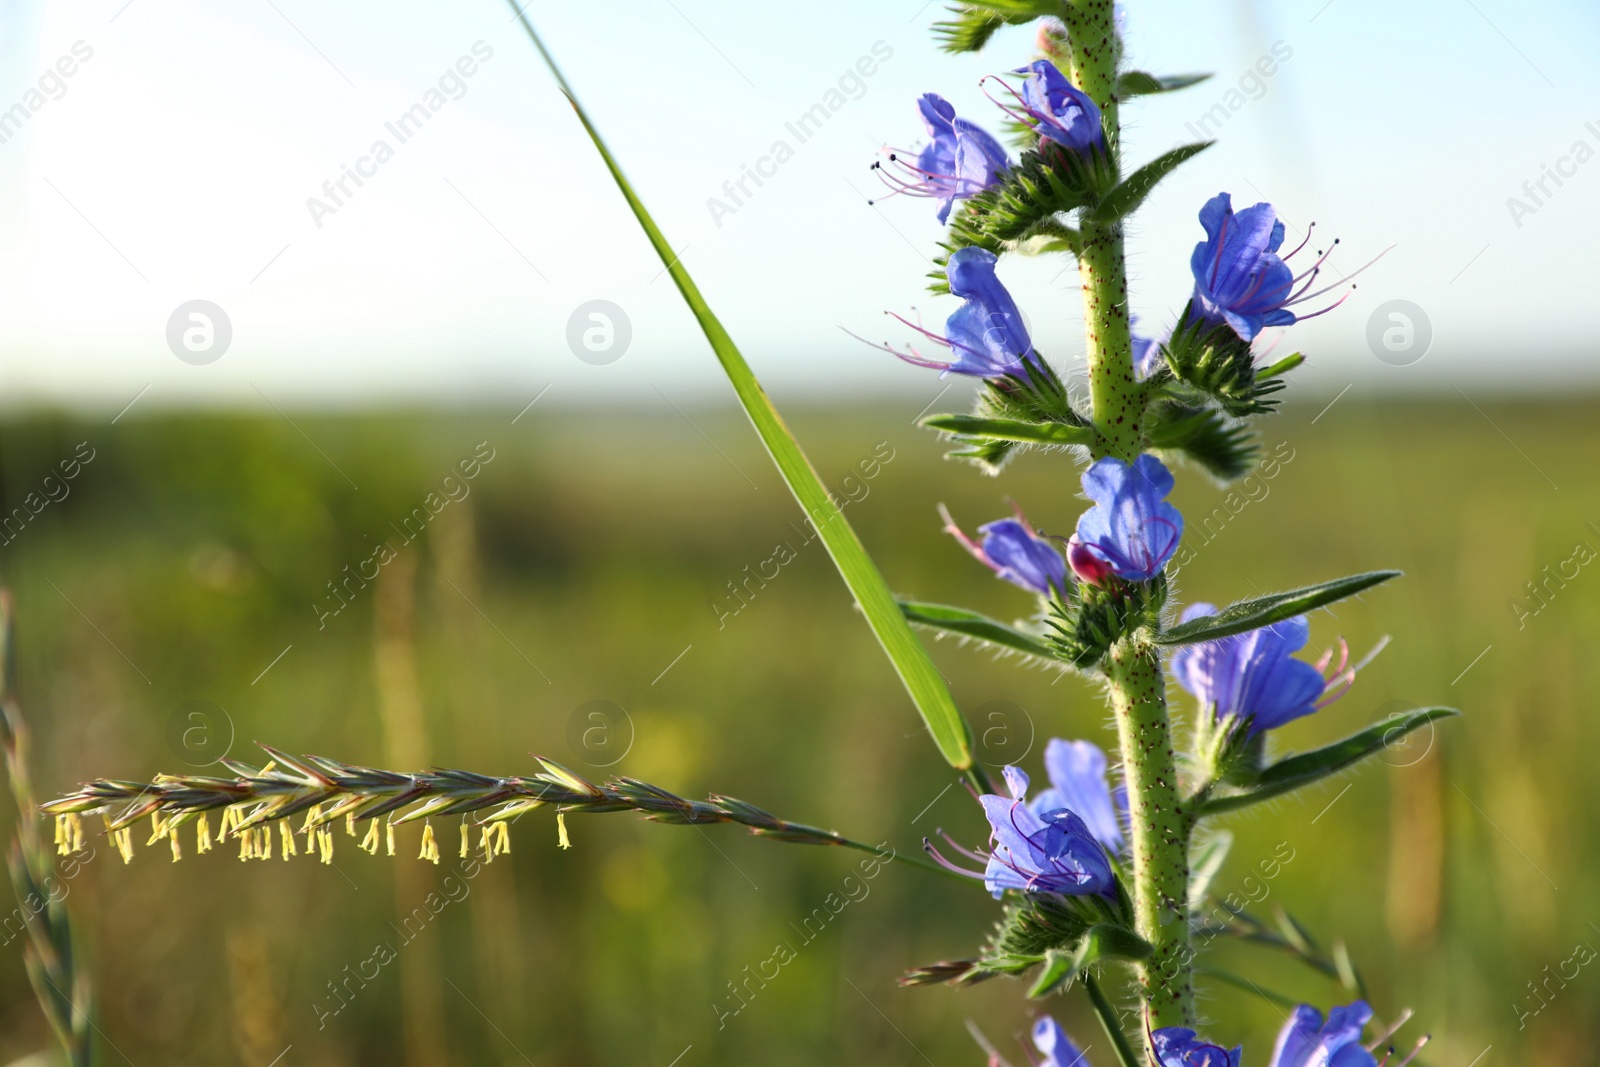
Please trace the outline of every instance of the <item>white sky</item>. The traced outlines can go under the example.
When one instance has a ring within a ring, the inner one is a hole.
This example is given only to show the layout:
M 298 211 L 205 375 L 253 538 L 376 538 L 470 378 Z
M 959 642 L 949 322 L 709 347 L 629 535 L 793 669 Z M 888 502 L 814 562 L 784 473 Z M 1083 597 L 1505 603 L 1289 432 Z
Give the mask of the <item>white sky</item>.
M 505 3 L 116 0 L 63 4 L 0 0 L 0 112 L 17 102 L 80 40 L 94 53 L 0 150 L 0 404 L 59 403 L 117 409 L 149 386 L 141 404 L 500 400 L 518 407 L 550 384 L 550 403 L 670 396 L 683 403 L 725 397 L 715 363 Z M 1600 161 L 1571 158 L 1576 141 L 1600 155 L 1600 10 L 1576 0 L 1331 0 L 1128 0 L 1130 54 L 1157 74 L 1213 69 L 1219 76 L 1197 88 L 1125 107 L 1131 164 L 1193 137 L 1185 132 L 1277 41 L 1293 55 L 1221 128 L 1221 142 L 1163 185 L 1130 228 L 1135 307 L 1147 324 L 1167 323 L 1187 298 L 1196 209 L 1217 190 L 1275 202 L 1291 225 L 1340 236 L 1347 268 L 1394 244 L 1344 309 L 1295 330 L 1285 344 L 1312 354 L 1311 383 L 1331 393 L 1356 378 L 1393 386 L 1546 385 L 1599 380 L 1590 314 L 1600 236 Z M 1027 34 L 1005 34 L 978 58 L 941 55 L 926 30 L 942 7 L 917 0 L 824 1 L 799 9 L 711 0 L 535 1 L 528 9 L 648 204 L 761 376 L 782 395 L 929 394 L 930 376 L 850 341 L 837 327 L 889 337 L 882 310 L 918 308 L 939 322 L 953 305 L 925 294 L 920 280 L 939 230 L 928 202 L 902 199 L 867 208 L 876 149 L 917 142 L 916 94 L 939 90 L 972 118 L 998 126 L 975 84 L 981 75 L 1028 59 Z M 1081 358 L 1075 280 L 1065 261 L 1011 261 L 1003 266 L 1045 352 L 1068 367 Z M 1414 367 L 1387 367 L 1366 349 L 1367 318 L 1381 302 L 1399 298 L 1421 305 L 1433 322 L 1433 349 Z M 174 308 L 199 297 L 226 309 L 235 335 L 222 359 L 200 367 L 176 359 L 164 338 Z M 603 367 L 578 361 L 565 342 L 570 313 L 592 298 L 624 307 L 634 336 L 623 358 Z M 814 138 L 799 146 L 784 125 L 818 101 L 878 41 L 893 54 Z M 407 144 L 384 130 L 478 42 L 493 55 Z M 782 138 L 796 154 L 718 227 L 705 202 Z M 395 154 L 318 228 L 305 202 L 383 138 Z M 1547 163 L 1572 175 L 1517 226 L 1506 204 Z

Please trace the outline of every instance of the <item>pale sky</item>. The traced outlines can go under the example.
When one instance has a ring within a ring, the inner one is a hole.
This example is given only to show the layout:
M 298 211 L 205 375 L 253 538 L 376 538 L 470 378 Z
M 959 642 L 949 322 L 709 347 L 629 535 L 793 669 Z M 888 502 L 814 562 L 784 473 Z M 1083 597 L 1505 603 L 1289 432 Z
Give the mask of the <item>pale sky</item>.
M 0 144 L 0 404 L 56 403 L 115 411 L 139 394 L 140 405 L 490 401 L 519 407 L 549 386 L 548 403 L 726 399 L 714 360 L 505 3 L 103 0 L 67 5 L 0 0 Z M 1158 73 L 1214 70 L 1211 82 L 1124 108 L 1130 166 L 1195 136 L 1185 130 L 1210 112 L 1219 143 L 1164 184 L 1129 227 L 1134 308 L 1149 327 L 1169 324 L 1187 297 L 1198 206 L 1219 190 L 1276 203 L 1291 227 L 1343 239 L 1336 263 L 1350 269 L 1394 244 L 1343 309 L 1293 330 L 1283 345 L 1312 355 L 1306 381 L 1327 394 L 1354 380 L 1394 389 L 1589 384 L 1599 381 L 1591 311 L 1600 233 L 1600 8 L 1570 0 L 1531 5 L 1510 0 L 1128 0 L 1128 48 L 1137 66 Z M 966 116 L 999 128 L 978 78 L 1030 59 L 1029 34 L 1009 31 L 977 57 L 940 54 L 927 31 L 942 7 L 917 0 L 825 1 L 801 9 L 713 0 L 535 1 L 528 8 L 641 194 L 762 378 L 781 396 L 931 395 L 932 375 L 853 342 L 838 329 L 898 340 L 882 311 L 917 309 L 937 324 L 955 305 L 926 295 L 921 278 L 940 231 L 930 202 L 899 198 L 868 208 L 878 149 L 919 143 L 915 96 L 938 90 Z M 1045 352 L 1067 370 L 1082 362 L 1075 271 L 1066 260 L 1008 259 L 1002 266 Z M 1388 300 L 1411 301 L 1431 320 L 1433 343 L 1420 363 L 1392 367 L 1368 350 L 1368 319 Z M 168 318 L 192 299 L 220 305 L 233 326 L 228 351 L 203 366 L 179 359 L 167 345 Z M 568 320 L 591 299 L 623 308 L 633 337 L 621 359 L 593 366 L 568 348 Z M 783 140 L 794 151 L 734 212 L 715 219 L 707 202 Z M 844 104 L 804 144 L 785 126 L 842 85 Z M 367 174 L 318 219 L 307 204 L 348 167 Z M 437 110 L 402 142 L 387 126 L 433 92 Z M 1283 59 L 1268 79 L 1247 74 L 1274 47 Z M 869 78 L 846 76 L 874 47 L 883 58 Z

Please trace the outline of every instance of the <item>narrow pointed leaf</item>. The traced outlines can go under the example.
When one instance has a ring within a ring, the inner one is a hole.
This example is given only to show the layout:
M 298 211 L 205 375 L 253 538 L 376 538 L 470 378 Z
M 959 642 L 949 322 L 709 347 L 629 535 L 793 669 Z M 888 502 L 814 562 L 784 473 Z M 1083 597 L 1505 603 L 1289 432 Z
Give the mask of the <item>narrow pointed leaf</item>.
M 1125 99 L 1141 95 L 1148 95 L 1176 91 L 1199 83 L 1211 77 L 1210 73 L 1205 73 L 1163 76 L 1155 76 L 1143 71 L 1130 70 L 1120 74 L 1117 83 L 1117 97 Z
M 1154 638 L 1157 644 L 1171 646 L 1210 640 L 1242 633 L 1285 620 L 1360 593 L 1400 574 L 1397 570 L 1383 570 L 1343 578 L 1312 586 L 1235 603 L 1212 615 L 1200 617 L 1165 630 Z
M 1213 797 L 1204 804 L 1201 815 L 1212 815 L 1234 810 L 1282 795 L 1338 773 L 1367 757 L 1383 750 L 1405 735 L 1436 720 L 1458 715 L 1457 710 L 1443 706 L 1414 711 L 1374 725 L 1358 733 L 1322 748 L 1283 759 L 1266 768 L 1249 791 L 1230 796 Z
M 1058 949 L 1050 949 L 1045 955 L 1044 966 L 1039 975 L 1027 993 L 1028 998 L 1037 999 L 1047 996 L 1055 992 L 1077 974 L 1079 969 L 1074 960 L 1074 954 Z
M 1212 407 L 1195 407 L 1171 400 L 1161 400 L 1147 412 L 1147 438 L 1152 448 L 1178 452 L 1216 478 L 1226 482 L 1241 477 L 1254 468 L 1258 452 L 1256 440 L 1248 424 L 1229 418 L 1224 412 Z
M 1101 923 L 1090 928 L 1079 943 L 1074 952 L 1075 969 L 1079 971 L 1099 961 L 1108 959 L 1137 960 L 1148 958 L 1154 950 L 1151 945 L 1127 928 L 1108 923 Z
M 1143 202 L 1157 184 L 1181 164 L 1210 146 L 1213 142 L 1208 141 L 1183 146 L 1169 151 L 1141 167 L 1108 192 L 1094 209 L 1093 214 L 1096 221 L 1103 224 L 1114 222 L 1134 212 Z
M 1191 874 L 1189 893 L 1189 906 L 1192 911 L 1198 911 L 1213 881 L 1222 868 L 1233 842 L 1232 832 L 1222 831 L 1215 834 L 1196 851 L 1190 862 Z
M 899 605 L 906 619 L 912 624 L 955 634 L 1028 655 L 1054 661 L 1057 657 L 1052 648 L 1045 640 L 966 609 L 938 604 L 900 600 Z
M 617 186 L 696 319 L 728 377 L 741 404 L 793 495 L 814 523 L 829 554 L 863 612 L 878 641 L 895 668 L 947 763 L 963 772 L 974 768 L 970 731 L 943 680 L 903 616 L 884 579 L 741 354 L 624 175 L 523 11 L 517 15 L 572 105 Z
M 1283 1008 L 1295 1009 L 1299 1001 L 1269 988 L 1265 988 L 1256 981 L 1238 976 L 1228 971 L 1212 967 L 1195 967 L 1194 972 L 1198 975 L 1206 975 L 1245 991 L 1251 991 Z
M 939 414 L 922 419 L 922 426 L 967 437 L 1059 445 L 1091 445 L 1094 434 L 1092 428 L 1051 422 L 1039 422 L 956 414 Z

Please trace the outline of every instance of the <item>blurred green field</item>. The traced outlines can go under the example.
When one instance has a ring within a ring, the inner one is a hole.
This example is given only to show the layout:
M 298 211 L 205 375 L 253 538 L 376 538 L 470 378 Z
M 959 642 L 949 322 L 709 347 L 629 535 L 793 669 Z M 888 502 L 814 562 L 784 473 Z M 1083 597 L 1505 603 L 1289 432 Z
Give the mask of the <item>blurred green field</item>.
M 116 424 L 34 416 L 0 423 L 4 510 L 66 491 L 5 533 L 0 574 L 17 594 L 20 695 L 38 738 L 35 780 L 47 796 L 95 775 L 136 779 L 183 769 L 184 704 L 201 699 L 225 709 L 242 759 L 257 740 L 361 763 L 525 773 L 537 751 L 599 776 L 598 762 L 689 795 L 724 791 L 789 817 L 909 850 L 937 826 L 975 842 L 983 821 L 943 766 L 818 544 L 803 545 L 796 508 L 740 417 L 724 409 L 655 418 L 539 409 L 511 424 L 511 413 L 129 417 Z M 1319 404 L 1262 423 L 1279 469 L 1231 497 L 1191 473 L 1176 498 L 1190 520 L 1178 597 L 1220 601 L 1388 565 L 1407 576 L 1313 621 L 1313 642 L 1395 640 L 1342 701 L 1277 737 L 1278 749 L 1311 747 L 1409 705 L 1449 702 L 1467 713 L 1338 782 L 1228 821 L 1238 840 L 1218 888 L 1285 904 L 1324 941 L 1345 937 L 1383 1015 L 1409 1004 L 1435 1040 L 1426 1062 L 1451 1066 L 1590 1062 L 1600 1035 L 1600 968 L 1572 966 L 1578 945 L 1600 946 L 1600 786 L 1597 781 L 1600 591 L 1600 403 L 1367 403 L 1357 390 L 1313 423 Z M 513 830 L 513 854 L 464 879 L 448 825 L 442 866 L 417 862 L 418 830 L 402 830 L 399 859 L 368 856 L 340 833 L 333 868 L 305 859 L 240 864 L 230 849 L 173 863 L 165 848 L 140 848 L 128 868 L 98 836 L 67 897 L 94 964 L 108 1064 L 628 1064 L 981 1064 L 963 1021 L 971 1017 L 1016 1061 L 1027 1018 L 1020 985 L 901 990 L 902 969 L 975 950 L 995 910 L 983 892 L 893 864 L 863 880 L 856 855 L 756 840 L 735 829 L 652 826 L 629 815 L 571 817 L 572 850 L 559 851 L 553 816 L 536 811 Z M 793 411 L 793 424 L 897 591 L 1014 617 L 1030 606 L 938 532 L 940 500 L 968 527 L 1004 514 L 1010 496 L 1045 530 L 1068 530 L 1081 506 L 1064 464 L 1027 456 L 997 481 L 948 463 L 908 410 Z M 1035 773 L 1046 736 L 1113 738 L 1092 687 L 943 642 L 933 652 L 996 764 L 1018 757 Z M 1268 998 L 1204 982 L 1212 1033 L 1263 1065 L 1281 1014 Z M 10 927 L 0 960 L 0 1063 L 48 1045 Z M 1327 1004 L 1335 985 L 1263 950 L 1230 945 L 1207 959 L 1270 990 Z M 335 601 L 328 585 L 363 567 L 384 537 L 400 548 L 376 580 Z M 1111 1062 L 1077 994 L 1049 1003 L 1091 1045 L 1090 1062 Z M 741 1006 L 730 992 L 782 945 L 794 956 Z M 583 743 L 593 700 L 620 705 L 632 725 Z M 337 1002 L 330 986 L 365 968 L 383 944 L 395 958 Z M 432 492 L 439 505 L 410 544 L 398 532 Z M 81 445 L 93 452 L 70 482 L 45 483 Z M 433 891 L 446 902 L 426 924 L 401 924 Z M 1274 880 L 1247 880 L 1260 861 L 1293 852 Z M 848 902 L 827 924 L 801 925 L 831 896 Z M 476 478 L 444 481 L 476 454 Z

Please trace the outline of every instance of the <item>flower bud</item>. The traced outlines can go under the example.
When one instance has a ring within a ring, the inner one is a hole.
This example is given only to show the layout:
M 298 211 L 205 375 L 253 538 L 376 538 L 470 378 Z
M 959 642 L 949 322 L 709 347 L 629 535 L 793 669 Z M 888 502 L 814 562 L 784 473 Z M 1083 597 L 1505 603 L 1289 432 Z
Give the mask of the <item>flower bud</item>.
M 1067 549 L 1067 557 L 1068 563 L 1074 574 L 1082 581 L 1088 584 L 1097 586 L 1102 585 L 1111 572 L 1110 565 L 1079 540 L 1076 533 L 1069 538 Z

